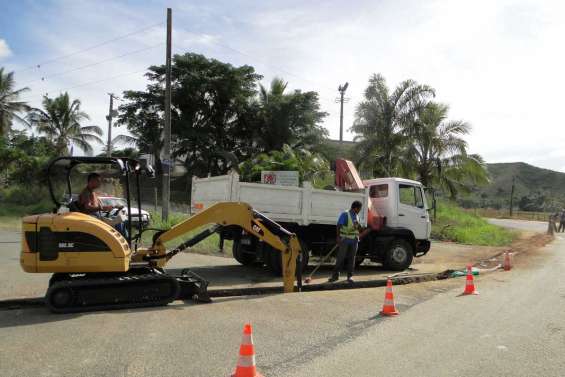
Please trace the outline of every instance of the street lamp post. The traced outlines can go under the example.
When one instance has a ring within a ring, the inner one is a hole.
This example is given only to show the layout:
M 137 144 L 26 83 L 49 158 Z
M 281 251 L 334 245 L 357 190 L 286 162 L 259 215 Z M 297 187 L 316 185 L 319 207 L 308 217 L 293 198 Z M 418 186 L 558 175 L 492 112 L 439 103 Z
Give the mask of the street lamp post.
M 340 98 L 335 100 L 340 102 L 340 137 L 339 135 L 340 147 L 343 143 L 343 104 L 349 100 L 345 99 L 344 96 L 349 84 L 347 81 L 344 85 L 339 85 L 338 90 L 340 94 Z

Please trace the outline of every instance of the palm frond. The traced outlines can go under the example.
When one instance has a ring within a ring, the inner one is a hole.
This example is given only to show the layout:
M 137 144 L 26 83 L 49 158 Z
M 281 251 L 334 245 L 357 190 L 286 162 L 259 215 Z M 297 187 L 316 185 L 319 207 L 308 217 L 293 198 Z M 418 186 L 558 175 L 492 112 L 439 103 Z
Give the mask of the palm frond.
M 85 153 L 88 155 L 92 155 L 93 151 L 93 149 L 90 144 L 86 141 L 80 138 L 72 138 L 71 140 L 74 145 L 75 145 Z
M 80 132 L 83 133 L 93 133 L 100 136 L 103 135 L 103 131 L 100 127 L 95 125 L 90 125 L 92 126 L 79 126 L 80 128 Z
M 122 135 L 118 135 L 112 139 L 112 144 L 120 144 L 131 145 L 137 143 L 138 139 L 136 137 L 120 134 Z

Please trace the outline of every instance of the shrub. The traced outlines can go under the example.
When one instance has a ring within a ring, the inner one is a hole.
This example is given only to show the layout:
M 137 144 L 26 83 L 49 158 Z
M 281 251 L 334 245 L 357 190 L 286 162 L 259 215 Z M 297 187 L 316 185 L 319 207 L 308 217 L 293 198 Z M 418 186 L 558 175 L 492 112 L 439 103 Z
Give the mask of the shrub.
M 516 236 L 516 233 L 501 227 L 488 223 L 485 219 L 470 213 L 464 211 L 451 202 L 443 201 L 438 201 L 437 214 L 437 218 L 432 227 L 432 239 L 452 241 L 465 244 L 469 244 L 491 246 L 501 246 L 510 244 Z

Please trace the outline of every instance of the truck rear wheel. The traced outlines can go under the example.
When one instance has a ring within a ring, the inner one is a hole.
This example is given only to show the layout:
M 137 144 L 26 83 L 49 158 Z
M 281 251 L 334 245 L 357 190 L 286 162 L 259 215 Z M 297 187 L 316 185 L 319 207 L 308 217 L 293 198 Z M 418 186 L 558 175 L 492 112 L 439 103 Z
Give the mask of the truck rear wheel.
M 407 269 L 411 265 L 413 258 L 413 249 L 411 245 L 406 241 L 402 239 L 398 239 L 393 241 L 392 241 L 386 253 L 385 259 L 383 264 L 387 268 L 396 271 L 401 271 Z
M 245 248 L 247 245 L 242 244 L 240 239 L 236 239 L 233 243 L 232 250 L 233 257 L 240 263 L 243 265 L 251 265 L 256 262 L 256 255 L 251 252 L 247 252 Z
M 270 245 L 265 244 L 263 245 L 264 251 L 264 257 L 266 266 L 277 276 L 282 276 L 282 253 L 279 251 L 271 247 Z M 309 250 L 306 243 L 304 241 L 300 240 L 302 251 L 302 272 L 304 272 L 308 264 L 309 260 Z

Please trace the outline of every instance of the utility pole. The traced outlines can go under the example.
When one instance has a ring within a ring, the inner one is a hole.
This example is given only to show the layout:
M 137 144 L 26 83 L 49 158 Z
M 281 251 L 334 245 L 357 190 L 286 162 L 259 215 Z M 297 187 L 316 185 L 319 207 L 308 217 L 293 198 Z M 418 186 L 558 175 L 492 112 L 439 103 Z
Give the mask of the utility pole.
M 340 94 L 340 98 L 336 99 L 336 102 L 340 101 L 340 137 L 339 135 L 340 147 L 343 143 L 343 106 L 344 102 L 349 102 L 347 101 L 349 100 L 344 98 L 345 91 L 347 90 L 348 86 L 348 82 L 347 82 L 343 85 L 339 85 L 338 90 Z
M 166 44 L 166 65 L 165 106 L 164 113 L 165 118 L 164 133 L 164 150 L 162 164 L 163 175 L 162 178 L 163 189 L 162 196 L 162 219 L 166 221 L 168 219 L 170 202 L 170 185 L 171 157 L 170 149 L 171 133 L 171 62 L 172 12 L 172 8 L 167 8 L 167 21 Z
M 515 176 L 513 176 L 511 189 L 510 202 L 510 218 L 512 218 L 513 214 L 513 198 L 515 186 Z
M 112 120 L 114 111 L 113 108 L 113 100 L 118 98 L 112 93 L 107 93 L 110 97 L 109 110 L 108 116 L 106 118 L 108 121 L 108 132 L 107 147 L 106 156 L 110 158 L 112 151 Z

